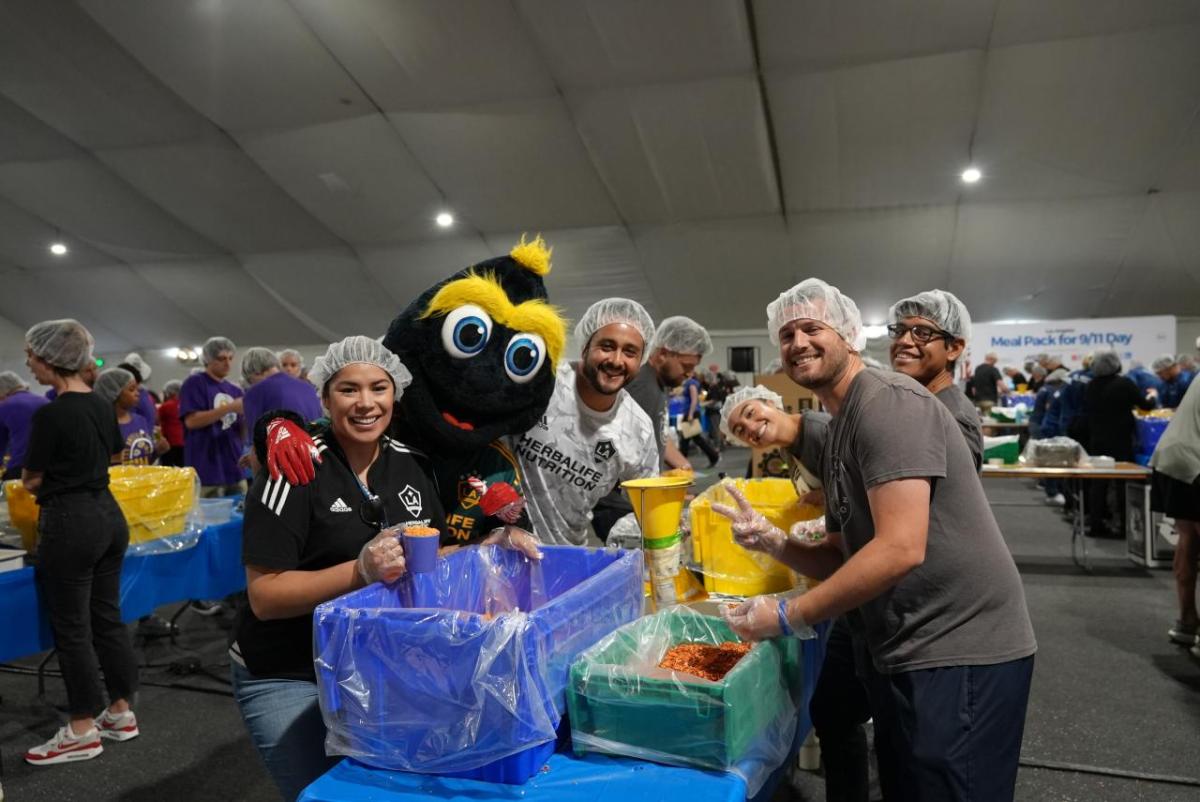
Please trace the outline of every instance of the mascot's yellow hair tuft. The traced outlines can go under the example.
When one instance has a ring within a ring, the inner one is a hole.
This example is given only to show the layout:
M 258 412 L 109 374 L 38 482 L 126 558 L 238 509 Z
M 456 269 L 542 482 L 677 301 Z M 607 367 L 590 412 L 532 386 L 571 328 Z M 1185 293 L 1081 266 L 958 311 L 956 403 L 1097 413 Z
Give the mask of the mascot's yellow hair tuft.
M 550 273 L 552 249 L 548 248 L 544 240 L 540 235 L 536 235 L 532 241 L 527 242 L 524 233 L 519 243 L 510 251 L 510 257 L 515 261 L 540 276 L 544 276 Z
M 550 370 L 554 370 L 566 344 L 566 323 L 557 309 L 539 298 L 513 304 L 502 286 L 493 273 L 478 274 L 472 270 L 467 276 L 446 283 L 431 299 L 421 318 L 444 315 L 465 304 L 477 305 L 487 312 L 494 320 L 514 330 L 536 333 L 545 341 Z

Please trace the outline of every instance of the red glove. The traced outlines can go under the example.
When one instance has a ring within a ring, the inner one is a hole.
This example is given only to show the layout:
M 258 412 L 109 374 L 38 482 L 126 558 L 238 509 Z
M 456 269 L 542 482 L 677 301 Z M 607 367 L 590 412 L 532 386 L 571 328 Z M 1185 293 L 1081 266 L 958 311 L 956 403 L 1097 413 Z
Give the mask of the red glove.
M 267 425 L 267 467 L 272 481 L 279 480 L 281 473 L 291 485 L 306 485 L 315 478 L 314 460 L 318 464 L 322 461 L 313 441 L 303 429 L 285 418 L 276 418 Z

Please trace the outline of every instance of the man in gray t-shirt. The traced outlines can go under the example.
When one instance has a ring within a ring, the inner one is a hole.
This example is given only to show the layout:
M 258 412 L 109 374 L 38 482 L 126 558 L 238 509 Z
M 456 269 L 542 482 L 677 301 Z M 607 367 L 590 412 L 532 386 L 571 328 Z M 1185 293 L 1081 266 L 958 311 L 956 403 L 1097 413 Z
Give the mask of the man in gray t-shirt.
M 769 332 L 780 345 L 785 370 L 794 381 L 813 390 L 832 415 L 823 460 L 828 537 L 819 544 L 789 538 L 743 502 L 733 517 L 735 539 L 748 548 L 764 551 L 808 575 L 825 579 L 819 587 L 782 603 L 759 596 L 725 615 L 740 637 L 763 638 L 798 630 L 856 608 L 860 610 L 872 665 L 865 667 L 880 747 L 896 770 L 884 791 L 887 798 L 919 798 L 937 788 L 948 798 L 1011 799 L 1036 646 L 1019 577 L 978 480 L 974 458 L 952 413 L 928 391 L 907 376 L 865 369 L 859 355 L 865 342 L 857 306 L 833 287 L 812 278 L 787 291 L 768 307 Z

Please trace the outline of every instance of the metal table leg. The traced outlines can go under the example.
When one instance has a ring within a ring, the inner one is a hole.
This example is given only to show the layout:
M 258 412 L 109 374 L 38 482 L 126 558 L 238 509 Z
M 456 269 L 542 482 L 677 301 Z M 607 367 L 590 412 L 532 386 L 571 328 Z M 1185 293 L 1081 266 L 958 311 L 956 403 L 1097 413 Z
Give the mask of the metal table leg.
M 1085 482 L 1081 479 L 1074 479 L 1072 488 L 1076 501 L 1072 529 L 1072 560 L 1079 567 L 1088 573 L 1092 571 L 1087 541 L 1085 532 L 1086 520 L 1084 501 L 1085 494 L 1084 489 Z M 1077 541 L 1080 546 L 1083 556 L 1083 561 L 1081 564 L 1076 553 Z
M 57 653 L 57 649 L 53 649 L 48 652 L 46 656 L 39 664 L 37 670 L 38 698 L 43 701 L 45 700 L 45 672 L 49 663 Z

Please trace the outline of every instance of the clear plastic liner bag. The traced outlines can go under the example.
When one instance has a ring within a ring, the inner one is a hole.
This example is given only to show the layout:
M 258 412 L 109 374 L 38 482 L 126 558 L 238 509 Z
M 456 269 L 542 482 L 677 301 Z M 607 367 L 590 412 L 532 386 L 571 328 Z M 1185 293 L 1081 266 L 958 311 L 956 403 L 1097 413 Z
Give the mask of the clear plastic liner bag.
M 704 575 L 706 591 L 733 595 L 753 595 L 789 590 L 799 582 L 795 573 L 768 554 L 745 549 L 734 540 L 730 520 L 712 509 L 713 504 L 722 504 L 737 509 L 737 503 L 720 482 L 711 486 L 693 500 L 689 508 L 692 535 L 689 568 Z M 824 534 L 823 508 L 801 503 L 794 484 L 788 478 L 736 479 L 735 484 L 752 506 L 773 524 L 796 538 L 817 539 Z
M 1083 446 L 1070 437 L 1054 437 L 1042 439 L 1031 440 L 1026 444 L 1020 463 L 1032 467 L 1047 467 L 1070 468 L 1087 464 L 1088 455 Z
M 134 555 L 159 554 L 180 551 L 195 547 L 206 524 L 202 512 L 199 478 L 194 469 L 159 466 L 126 465 L 110 467 L 110 490 L 123 512 L 129 527 L 130 539 L 127 553 Z
M 320 705 L 327 729 L 326 752 L 348 756 L 380 768 L 439 774 L 475 770 L 554 739 L 564 711 L 568 669 L 578 653 L 621 625 L 640 616 L 643 603 L 641 552 L 546 546 L 541 562 L 491 545 L 460 549 L 439 560 L 434 573 L 406 575 L 392 585 L 378 583 L 318 606 L 314 614 L 314 653 Z
M 714 680 L 659 666 L 672 646 L 693 643 L 708 644 L 737 643 L 737 638 L 721 618 L 703 615 L 686 607 L 673 607 L 623 626 L 583 653 L 572 667 L 568 697 L 572 742 L 577 753 L 593 751 L 629 756 L 661 763 L 735 772 L 745 779 L 748 797 L 755 795 L 771 772 L 786 759 L 793 741 L 802 694 L 801 643 L 796 638 L 778 639 L 754 644 L 721 679 Z

